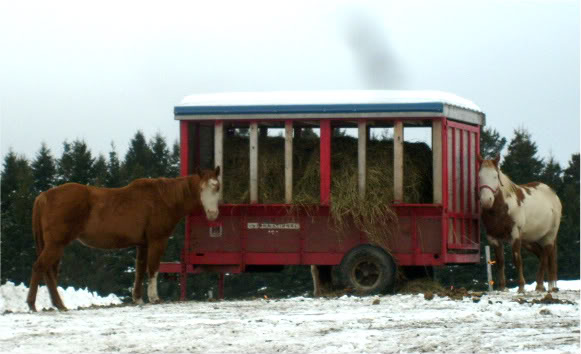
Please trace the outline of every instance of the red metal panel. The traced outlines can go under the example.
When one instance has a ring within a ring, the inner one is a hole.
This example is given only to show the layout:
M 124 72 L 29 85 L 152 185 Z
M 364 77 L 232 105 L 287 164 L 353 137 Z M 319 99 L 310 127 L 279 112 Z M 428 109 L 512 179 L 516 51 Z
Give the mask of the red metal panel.
M 303 264 L 328 265 L 336 265 L 340 264 L 344 256 L 344 253 L 304 253 L 304 260 Z
M 181 120 L 180 123 L 180 175 L 185 176 L 189 174 L 189 126 L 190 122 Z
M 331 129 L 330 120 L 321 120 L 320 123 L 320 194 L 320 204 L 323 205 L 328 206 L 330 202 L 331 176 Z

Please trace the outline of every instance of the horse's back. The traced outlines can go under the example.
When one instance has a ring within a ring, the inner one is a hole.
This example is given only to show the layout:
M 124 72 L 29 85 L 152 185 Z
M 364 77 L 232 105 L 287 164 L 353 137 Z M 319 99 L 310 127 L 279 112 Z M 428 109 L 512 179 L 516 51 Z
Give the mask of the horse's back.
M 522 231 L 525 237 L 533 241 L 541 241 L 541 243 L 553 243 L 560 222 L 562 210 L 562 206 L 560 200 L 554 191 L 548 185 L 541 183 L 535 183 L 521 186 L 525 191 L 525 197 L 522 204 L 525 220 L 523 220 Z

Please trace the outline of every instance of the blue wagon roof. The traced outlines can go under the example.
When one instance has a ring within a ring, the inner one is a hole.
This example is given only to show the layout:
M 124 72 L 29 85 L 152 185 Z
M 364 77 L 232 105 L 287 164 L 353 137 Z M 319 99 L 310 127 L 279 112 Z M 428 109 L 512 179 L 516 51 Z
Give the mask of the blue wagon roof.
M 199 94 L 187 96 L 174 109 L 175 119 L 227 119 L 234 116 L 238 119 L 251 118 L 255 119 L 259 116 L 267 115 L 274 118 L 297 117 L 308 114 L 310 118 L 316 117 L 325 118 L 338 114 L 343 116 L 347 115 L 378 114 L 406 116 L 442 115 L 449 116 L 453 113 L 462 116 L 473 116 L 468 122 L 483 125 L 484 115 L 481 109 L 471 101 L 450 93 L 435 91 L 357 90 L 359 91 L 288 91 L 266 92 L 250 92 Z

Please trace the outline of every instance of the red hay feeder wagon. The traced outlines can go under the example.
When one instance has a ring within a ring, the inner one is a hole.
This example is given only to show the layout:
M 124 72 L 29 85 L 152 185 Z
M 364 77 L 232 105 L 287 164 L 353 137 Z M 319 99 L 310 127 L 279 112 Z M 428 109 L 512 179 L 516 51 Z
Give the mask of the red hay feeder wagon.
M 237 273 L 275 266 L 294 265 L 338 266 L 357 250 L 372 248 L 382 250 L 378 262 L 392 257 L 398 267 L 478 263 L 480 259 L 479 208 L 476 195 L 480 126 L 484 125 L 485 115 L 475 104 L 452 94 L 430 91 L 337 91 L 333 92 L 278 92 L 195 95 L 186 97 L 174 110 L 176 120 L 180 120 L 181 154 L 181 175 L 191 174 L 195 169 L 219 166 L 224 170 L 224 132 L 233 128 L 249 129 L 249 204 L 221 204 L 219 220 L 211 224 L 201 212 L 187 216 L 185 242 L 180 263 L 162 263 L 160 272 L 181 274 L 181 299 L 185 298 L 186 281 L 188 273 L 219 272 L 219 297 L 223 296 L 223 273 Z M 389 242 L 390 255 L 382 249 L 370 244 L 364 233 L 355 229 L 338 234 L 330 225 L 332 135 L 333 128 L 348 128 L 357 130 L 358 185 L 360 196 L 381 191 L 366 191 L 366 159 L 370 128 L 393 128 L 393 208 L 398 218 L 398 229 Z M 293 202 L 293 130 L 307 126 L 319 130 L 320 202 L 314 213 L 301 212 L 288 214 Z M 417 127 L 431 130 L 432 170 L 432 202 L 427 204 L 404 203 L 404 133 Z M 258 194 L 259 135 L 266 136 L 269 128 L 284 131 L 285 202 L 278 204 L 260 204 Z M 353 269 L 354 281 L 359 281 L 362 289 L 377 291 L 373 284 L 365 284 L 365 278 L 357 279 L 357 269 Z

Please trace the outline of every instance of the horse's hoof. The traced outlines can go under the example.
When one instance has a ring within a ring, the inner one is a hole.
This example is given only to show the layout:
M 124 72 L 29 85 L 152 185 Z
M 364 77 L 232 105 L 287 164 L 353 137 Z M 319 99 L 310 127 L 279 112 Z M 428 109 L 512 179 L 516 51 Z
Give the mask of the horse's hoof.
M 37 312 L 35 305 L 33 305 L 29 304 L 29 310 L 32 312 Z
M 141 298 L 137 299 L 133 299 L 133 303 L 136 305 L 143 305 L 144 303 L 143 299 Z
M 536 291 L 539 292 L 545 292 L 546 290 L 547 289 L 543 286 L 539 286 L 541 287 L 536 287 Z
M 518 291 L 518 293 L 522 294 L 526 293 L 525 292 L 524 288 L 519 288 Z
M 60 306 L 59 308 L 58 306 L 58 310 L 62 312 L 66 312 L 69 310 L 64 306 Z
M 549 292 L 559 292 L 559 288 L 555 287 L 554 287 L 550 289 Z

